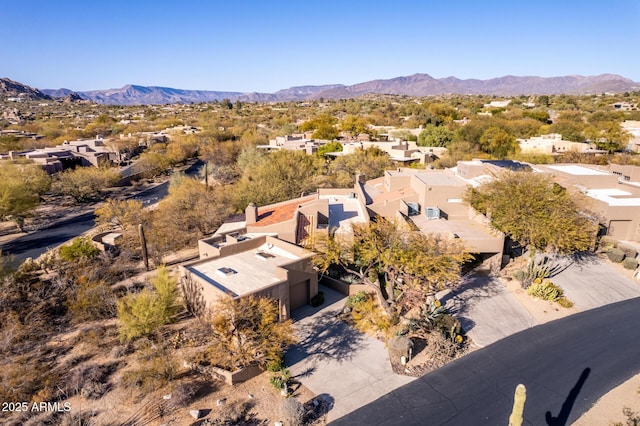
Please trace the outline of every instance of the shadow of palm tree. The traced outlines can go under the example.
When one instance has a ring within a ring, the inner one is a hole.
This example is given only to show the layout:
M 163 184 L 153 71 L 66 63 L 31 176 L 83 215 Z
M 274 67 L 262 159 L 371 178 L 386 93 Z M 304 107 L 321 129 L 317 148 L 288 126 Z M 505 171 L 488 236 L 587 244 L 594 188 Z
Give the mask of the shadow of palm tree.
M 329 310 L 314 316 L 312 321 L 297 324 L 298 334 L 300 338 L 299 342 L 288 350 L 286 356 L 287 365 L 293 365 L 304 359 L 311 357 L 328 357 L 337 360 L 350 360 L 355 350 L 364 343 L 365 339 L 364 335 L 348 324 L 343 321 L 337 316 L 335 311 Z

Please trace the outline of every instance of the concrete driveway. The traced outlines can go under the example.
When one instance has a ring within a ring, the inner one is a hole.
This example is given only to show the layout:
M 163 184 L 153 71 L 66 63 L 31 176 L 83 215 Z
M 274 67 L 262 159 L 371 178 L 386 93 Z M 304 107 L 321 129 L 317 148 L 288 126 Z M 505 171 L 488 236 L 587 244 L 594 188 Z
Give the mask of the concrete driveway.
M 484 347 L 513 334 L 531 327 L 537 324 L 534 318 L 517 300 L 509 291 L 502 282 L 495 278 L 481 272 L 475 272 L 465 277 L 463 283 L 454 290 L 440 297 L 449 309 L 460 321 L 463 328 L 476 345 Z
M 396 375 L 392 371 L 384 343 L 361 333 L 337 318 L 337 314 L 344 308 L 346 297 L 328 288 L 320 286 L 325 295 L 325 304 L 320 308 L 305 307 L 292 312 L 300 342 L 287 351 L 286 362 L 292 376 L 317 395 L 333 404 L 333 408 L 328 413 L 328 421 L 339 418 L 414 380 L 412 377 Z
M 572 301 L 578 310 L 582 311 L 640 296 L 640 283 L 623 275 L 614 267 L 606 261 L 594 256 L 588 256 L 575 262 L 559 274 L 550 279 L 564 290 L 566 297 Z

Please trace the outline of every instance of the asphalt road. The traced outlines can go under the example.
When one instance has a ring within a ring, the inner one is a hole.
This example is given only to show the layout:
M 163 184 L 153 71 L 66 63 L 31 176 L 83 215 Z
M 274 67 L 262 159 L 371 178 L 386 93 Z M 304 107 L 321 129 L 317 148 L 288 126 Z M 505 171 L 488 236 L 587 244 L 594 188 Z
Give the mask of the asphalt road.
M 8 254 L 13 256 L 13 262 L 17 264 L 30 257 L 34 259 L 47 251 L 47 249 L 55 247 L 87 231 L 95 226 L 95 215 L 92 211 L 67 218 L 47 227 L 21 237 L 0 246 L 4 255 Z M 141 201 L 146 206 L 157 203 L 168 194 L 169 181 L 168 181 L 130 197 Z M 193 177 L 204 163 L 198 161 L 185 170 L 185 174 Z
M 527 392 L 523 425 L 569 425 L 588 409 L 603 395 L 640 371 L 640 297 L 583 312 L 520 332 L 470 354 L 387 394 L 375 401 L 331 423 L 333 425 L 435 425 L 473 426 L 478 425 L 507 425 L 511 410 L 515 388 L 520 382 L 526 386 Z

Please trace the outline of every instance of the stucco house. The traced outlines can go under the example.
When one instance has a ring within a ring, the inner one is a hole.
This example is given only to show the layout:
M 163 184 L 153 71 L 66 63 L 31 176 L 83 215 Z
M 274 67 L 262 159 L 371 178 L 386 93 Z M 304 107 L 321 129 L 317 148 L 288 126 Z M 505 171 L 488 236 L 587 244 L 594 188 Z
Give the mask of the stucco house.
M 181 278 L 191 280 L 198 288 L 207 306 L 212 306 L 222 297 L 240 298 L 248 296 L 267 297 L 278 301 L 281 320 L 289 318 L 292 310 L 308 304 L 318 291 L 317 273 L 313 268 L 311 261 L 312 252 L 272 236 L 247 234 L 230 235 L 214 237 L 199 241 L 199 259 L 179 266 Z

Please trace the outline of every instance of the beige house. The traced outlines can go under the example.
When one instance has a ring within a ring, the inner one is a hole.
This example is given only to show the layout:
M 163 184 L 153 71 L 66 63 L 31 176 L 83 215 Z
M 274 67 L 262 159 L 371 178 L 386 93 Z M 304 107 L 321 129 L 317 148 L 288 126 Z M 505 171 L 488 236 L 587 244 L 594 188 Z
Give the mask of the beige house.
M 292 310 L 307 305 L 318 292 L 317 272 L 313 268 L 310 260 L 312 252 L 274 237 L 263 235 L 229 235 L 223 237 L 217 237 L 201 240 L 199 244 L 200 259 L 180 266 L 180 274 L 183 279 L 190 279 L 197 285 L 207 305 L 212 307 L 220 297 L 230 296 L 236 298 L 248 296 L 267 297 L 278 301 L 281 319 L 289 318 Z
M 463 202 L 464 193 L 471 183 L 458 175 L 456 170 L 429 170 L 400 169 L 396 171 L 387 171 L 383 177 L 368 181 L 363 186 L 367 208 L 373 215 L 377 215 L 390 219 L 410 220 L 421 232 L 440 235 L 461 240 L 468 252 L 475 254 L 491 268 L 500 268 L 504 245 L 504 235 L 492 229 L 488 219 Z
M 633 241 L 640 242 L 640 178 L 640 167 L 632 166 L 610 165 L 611 171 L 597 168 L 591 165 L 564 164 L 544 165 L 535 166 L 536 170 L 552 174 L 555 180 L 566 188 L 575 187 L 590 198 L 591 204 L 590 208 L 597 213 L 608 235 L 619 240 Z
M 631 137 L 627 148 L 632 151 L 640 153 L 640 121 L 629 120 L 622 122 L 622 128 L 629 133 Z
M 563 140 L 561 134 L 549 134 L 527 139 L 518 139 L 518 141 L 520 148 L 523 153 L 536 153 L 553 154 L 567 152 L 590 152 L 594 147 L 590 144 L 586 143 L 574 142 Z

